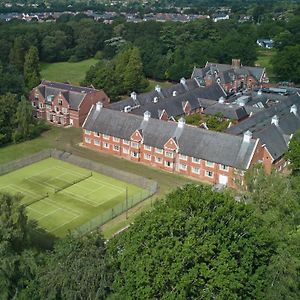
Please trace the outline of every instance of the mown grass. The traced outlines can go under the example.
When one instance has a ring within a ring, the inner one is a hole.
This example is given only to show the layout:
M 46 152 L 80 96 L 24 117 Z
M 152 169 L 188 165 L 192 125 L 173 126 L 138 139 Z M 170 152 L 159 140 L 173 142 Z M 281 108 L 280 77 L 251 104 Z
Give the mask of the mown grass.
M 157 181 L 159 187 L 156 195 L 142 202 L 129 210 L 126 219 L 126 214 L 123 214 L 107 223 L 102 228 L 104 236 L 108 238 L 114 233 L 133 222 L 135 217 L 141 213 L 141 212 L 151 208 L 153 203 L 158 199 L 162 197 L 173 189 L 188 183 L 196 182 L 189 178 L 175 174 L 170 173 L 129 161 L 103 153 L 101 153 L 84 148 L 79 145 L 81 141 L 81 129 L 73 128 L 62 128 L 52 127 L 49 131 L 44 132 L 42 136 L 33 140 L 18 144 L 0 148 L 0 164 L 21 158 L 27 156 L 43 149 L 51 147 L 70 152 L 78 156 L 84 157 L 103 164 L 109 166 L 135 174 Z
M 84 80 L 86 73 L 92 65 L 95 65 L 99 60 L 93 58 L 85 60 L 78 62 L 69 62 L 47 63 L 41 63 L 41 75 L 42 79 L 51 80 L 49 81 L 68 82 L 79 85 L 78 84 Z
M 276 82 L 276 77 L 273 71 L 273 67 L 271 61 L 271 60 L 274 56 L 276 52 L 276 50 L 272 49 L 259 49 L 258 52 L 258 56 L 256 61 L 256 65 L 258 66 L 265 67 L 267 72 L 268 77 L 269 77 L 271 82 Z

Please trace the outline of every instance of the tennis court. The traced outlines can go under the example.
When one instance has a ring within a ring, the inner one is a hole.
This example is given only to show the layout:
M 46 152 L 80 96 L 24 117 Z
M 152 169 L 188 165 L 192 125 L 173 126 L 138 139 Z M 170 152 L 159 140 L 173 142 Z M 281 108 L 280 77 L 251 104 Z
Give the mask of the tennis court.
M 52 158 L 48 158 L 39 162 L 7 174 L 0 176 L 0 192 L 8 192 L 12 194 L 20 194 L 22 197 L 22 202 L 26 207 L 29 218 L 37 221 L 39 225 L 51 233 L 58 236 L 63 236 L 70 230 L 74 229 L 107 210 L 112 208 L 117 204 L 125 201 L 126 197 L 126 188 L 128 197 L 131 197 L 143 192 L 141 188 L 89 170 L 58 160 Z

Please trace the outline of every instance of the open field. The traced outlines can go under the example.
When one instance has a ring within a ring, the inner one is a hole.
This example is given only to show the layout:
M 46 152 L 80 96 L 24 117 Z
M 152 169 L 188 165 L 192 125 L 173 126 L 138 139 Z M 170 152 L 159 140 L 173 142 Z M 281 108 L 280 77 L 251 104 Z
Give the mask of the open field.
M 73 62 L 75 63 L 69 62 L 47 63 L 41 63 L 41 75 L 42 79 L 53 81 L 64 82 L 70 82 L 74 84 L 78 84 L 84 80 L 86 73 L 92 65 L 95 65 L 99 60 L 93 58 L 85 60 L 78 62 Z
M 276 82 L 276 78 L 273 72 L 273 68 L 271 62 L 272 57 L 275 55 L 275 50 L 269 49 L 259 49 L 258 52 L 258 56 L 256 61 L 256 65 L 266 68 L 267 74 L 270 79 L 271 82 Z
M 0 176 L 0 192 L 8 192 L 12 194 L 21 194 L 23 198 L 21 201 L 26 207 L 29 218 L 37 221 L 40 227 L 45 229 L 52 234 L 58 236 L 63 236 L 70 230 L 77 228 L 91 219 L 112 208 L 117 204 L 125 201 L 126 197 L 126 187 L 128 190 L 128 199 L 143 192 L 143 189 L 101 174 L 58 160 L 49 158 L 7 174 Z
M 64 128 L 52 127 L 49 131 L 45 132 L 39 137 L 33 140 L 27 141 L 19 144 L 15 144 L 0 148 L 0 164 L 6 163 L 32 154 L 47 148 L 55 148 L 73 153 L 75 155 L 89 159 L 102 164 L 151 179 L 157 181 L 159 186 L 158 191 L 154 196 L 140 203 L 128 211 L 128 220 L 125 215 L 126 214 L 121 215 L 105 224 L 102 228 L 104 236 L 108 238 L 114 233 L 129 224 L 133 222 L 134 218 L 141 213 L 141 212 L 151 208 L 152 203 L 173 189 L 184 184 L 197 182 L 189 178 L 176 174 L 169 173 L 165 171 L 153 168 L 132 162 L 105 153 L 101 153 L 78 146 L 81 141 L 81 129 L 73 128 Z

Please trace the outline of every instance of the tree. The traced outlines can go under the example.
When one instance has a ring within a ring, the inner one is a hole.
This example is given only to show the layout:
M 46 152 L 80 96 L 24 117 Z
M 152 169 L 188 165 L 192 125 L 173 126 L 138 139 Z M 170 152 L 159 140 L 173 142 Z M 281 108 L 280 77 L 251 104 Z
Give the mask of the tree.
M 30 47 L 27 53 L 26 53 L 24 65 L 24 78 L 26 86 L 29 90 L 36 86 L 40 83 L 41 78 L 40 74 L 39 59 L 38 50 L 36 47 L 32 46 L 33 47 Z
M 141 91 L 147 87 L 148 83 L 145 78 L 143 72 L 143 66 L 139 50 L 139 49 L 135 47 L 133 48 L 132 48 L 130 52 L 130 56 L 123 75 L 124 81 L 124 89 L 128 92 L 130 92 L 134 90 L 138 92 Z
M 115 276 L 113 285 L 114 299 L 256 299 L 263 299 L 264 280 L 265 274 L 274 246 L 268 235 L 268 228 L 254 214 L 253 210 L 245 204 L 236 202 L 228 193 L 213 192 L 210 186 L 194 185 L 187 185 L 169 194 L 164 201 L 160 201 L 153 210 L 138 217 L 129 229 L 109 242 L 109 249 L 115 271 Z
M 18 68 L 18 70 L 22 72 L 23 71 L 24 59 L 25 59 L 26 47 L 24 41 L 24 40 L 20 37 L 15 38 L 15 39 L 9 55 L 10 63 L 14 65 Z
M 88 299 L 92 300 L 101 299 L 105 299 L 110 290 L 111 282 L 111 271 L 108 265 L 106 254 L 106 247 L 103 239 L 101 235 L 97 233 L 76 238 L 69 235 L 60 241 L 55 245 L 54 249 L 47 257 L 45 266 L 40 268 L 35 282 L 33 282 L 29 289 L 33 292 L 33 295 L 38 291 L 38 295 L 37 299 Z M 31 297 L 27 299 L 35 299 Z
M 289 144 L 289 147 L 285 157 L 290 163 L 289 167 L 295 175 L 300 173 L 300 130 L 296 131 L 291 140 Z
M 15 117 L 16 119 L 17 128 L 15 129 L 13 137 L 14 142 L 19 142 L 19 141 L 28 139 L 30 136 L 30 130 L 31 126 L 30 125 L 34 123 L 33 117 L 32 114 L 32 108 L 30 102 L 26 100 L 26 99 L 23 95 L 18 105 Z

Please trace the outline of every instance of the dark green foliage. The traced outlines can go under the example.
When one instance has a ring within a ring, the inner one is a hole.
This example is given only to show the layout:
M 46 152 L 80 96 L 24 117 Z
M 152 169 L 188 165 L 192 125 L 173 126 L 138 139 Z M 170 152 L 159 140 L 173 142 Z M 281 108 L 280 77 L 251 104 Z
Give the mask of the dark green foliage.
M 286 158 L 290 163 L 290 168 L 292 171 L 294 175 L 299 175 L 300 171 L 300 131 L 297 131 L 293 136 L 289 144 L 289 148 L 287 153 L 286 154 Z
M 144 214 L 136 220 L 130 229 L 114 239 L 109 243 L 109 247 L 115 269 L 115 277 L 113 288 L 115 295 L 115 299 L 250 299 L 263 299 L 262 291 L 265 286 L 264 278 L 266 273 L 266 269 L 275 245 L 270 239 L 267 229 L 246 204 L 238 203 L 228 194 L 213 192 L 209 186 L 187 186 L 173 192 L 167 196 L 165 202 L 160 202 L 153 211 Z
M 27 53 L 26 53 L 24 65 L 24 76 L 25 84 L 29 91 L 31 91 L 33 87 L 35 87 L 39 84 L 41 79 L 40 76 L 39 57 L 38 50 L 36 47 L 32 46 L 33 47 L 30 47 Z
M 112 274 L 107 262 L 106 253 L 106 247 L 103 239 L 100 234 L 95 233 L 79 238 L 68 236 L 57 243 L 53 251 L 47 255 L 46 261 L 45 265 L 39 268 L 36 279 L 29 287 L 28 291 L 24 291 L 29 299 L 88 299 L 94 300 L 101 299 L 105 299 L 110 290 Z

